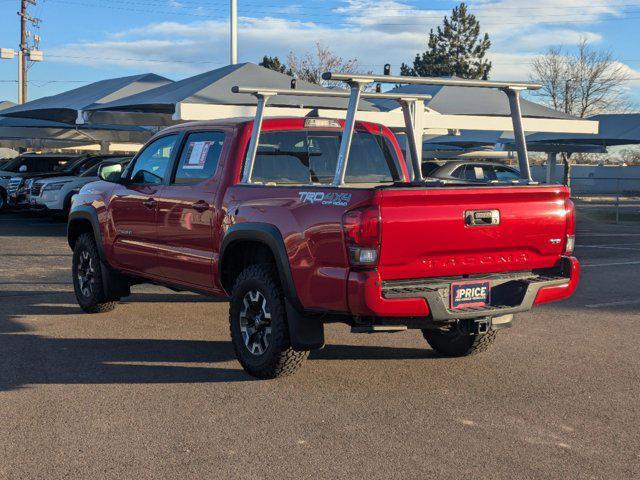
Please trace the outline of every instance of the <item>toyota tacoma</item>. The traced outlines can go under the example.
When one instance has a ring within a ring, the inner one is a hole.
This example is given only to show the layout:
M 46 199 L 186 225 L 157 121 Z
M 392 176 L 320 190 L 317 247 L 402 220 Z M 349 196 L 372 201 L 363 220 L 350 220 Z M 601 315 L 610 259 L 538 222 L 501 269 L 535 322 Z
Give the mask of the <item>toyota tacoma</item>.
M 122 171 L 100 171 L 101 180 L 84 186 L 73 201 L 68 224 L 68 242 L 73 251 L 73 281 L 78 304 L 88 313 L 113 310 L 118 300 L 131 294 L 129 286 L 144 282 L 205 294 L 219 301 L 228 301 L 231 339 L 238 359 L 247 372 L 259 378 L 274 378 L 296 371 L 311 350 L 324 346 L 324 324 L 341 321 L 362 334 L 420 329 L 430 346 L 444 356 L 465 356 L 486 349 L 500 330 L 512 325 L 514 314 L 572 295 L 578 283 L 580 265 L 574 255 L 574 209 L 567 186 L 544 186 L 529 182 L 466 182 L 413 178 L 394 133 L 382 125 L 351 119 L 302 118 L 234 119 L 183 124 L 160 131 Z M 348 152 L 348 162 L 342 162 L 344 147 Z M 342 145 L 349 129 L 349 146 Z

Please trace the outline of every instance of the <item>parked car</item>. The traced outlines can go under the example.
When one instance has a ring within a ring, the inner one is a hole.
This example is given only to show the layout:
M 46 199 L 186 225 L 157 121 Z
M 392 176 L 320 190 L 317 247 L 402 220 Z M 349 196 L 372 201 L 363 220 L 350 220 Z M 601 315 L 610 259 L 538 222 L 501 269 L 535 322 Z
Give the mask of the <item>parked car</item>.
M 519 171 L 513 168 L 497 162 L 458 160 L 451 160 L 449 161 L 427 161 L 422 164 L 422 168 L 423 176 L 433 178 L 448 180 L 460 180 L 472 182 L 520 182 L 522 181 Z
M 58 176 L 40 179 L 35 179 L 29 191 L 29 201 L 31 209 L 41 211 L 46 211 L 53 214 L 57 214 L 68 215 L 73 195 L 78 193 L 81 187 L 89 183 L 99 180 L 98 175 L 98 171 L 100 167 L 110 165 L 117 166 L 119 170 L 125 167 L 131 159 L 130 157 L 111 157 L 96 164 L 79 175 L 75 176 Z
M 253 123 L 244 119 L 184 124 L 160 131 L 134 158 L 123 173 L 99 171 L 102 180 L 83 187 L 74 200 L 68 220 L 68 243 L 73 251 L 72 274 L 76 299 L 83 310 L 90 313 L 110 311 L 135 283 L 150 282 L 175 289 L 204 293 L 220 301 L 230 301 L 229 323 L 234 351 L 245 370 L 258 378 L 273 378 L 296 371 L 311 350 L 324 345 L 324 322 L 345 322 L 356 332 L 386 332 L 419 328 L 432 348 L 447 356 L 467 355 L 484 350 L 495 338 L 498 330 L 512 325 L 514 313 L 570 296 L 578 284 L 579 262 L 572 256 L 574 241 L 574 210 L 567 187 L 463 181 L 457 184 L 411 181 L 395 135 L 382 125 L 357 121 L 342 185 L 331 184 L 339 176 L 338 153 L 343 132 L 340 121 L 326 119 L 274 118 L 264 120 L 254 163 L 244 165 Z
M 33 184 L 36 179 L 64 176 L 77 176 L 98 163 L 113 156 L 109 155 L 84 154 L 70 156 L 62 154 L 28 154 L 24 160 L 19 166 L 16 173 L 9 180 L 9 185 L 7 189 L 8 199 L 8 205 L 15 206 L 29 206 L 29 193 Z
M 51 173 L 63 168 L 69 160 L 75 157 L 73 155 L 53 154 L 23 154 L 5 163 L 0 169 L 0 210 L 6 208 L 9 203 L 14 203 L 19 191 L 23 190 L 25 177 L 34 174 L 44 174 Z

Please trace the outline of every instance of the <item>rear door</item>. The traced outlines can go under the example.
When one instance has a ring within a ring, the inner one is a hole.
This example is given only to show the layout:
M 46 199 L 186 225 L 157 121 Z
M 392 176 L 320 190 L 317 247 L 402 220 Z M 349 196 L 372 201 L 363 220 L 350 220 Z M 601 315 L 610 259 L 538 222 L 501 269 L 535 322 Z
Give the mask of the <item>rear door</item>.
M 157 276 L 158 233 L 156 224 L 158 205 L 157 197 L 170 171 L 170 167 L 179 135 L 173 134 L 159 138 L 147 146 L 132 162 L 127 171 L 125 182 L 116 186 L 109 205 L 109 209 L 115 231 L 112 259 L 116 267 L 133 271 L 149 276 Z
M 177 160 L 174 174 L 158 196 L 158 260 L 159 274 L 173 283 L 193 285 L 207 289 L 212 287 L 214 259 L 218 253 L 213 246 L 218 244 L 214 240 L 216 219 L 219 213 L 216 209 L 215 196 L 218 186 L 216 179 L 217 168 L 225 143 L 225 132 L 221 131 L 191 132 L 185 137 L 182 149 Z

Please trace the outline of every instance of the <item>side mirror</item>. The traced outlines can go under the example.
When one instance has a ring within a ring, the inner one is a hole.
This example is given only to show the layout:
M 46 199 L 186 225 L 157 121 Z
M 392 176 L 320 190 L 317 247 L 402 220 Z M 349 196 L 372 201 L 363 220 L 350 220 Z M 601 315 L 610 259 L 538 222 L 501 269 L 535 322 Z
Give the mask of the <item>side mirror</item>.
M 99 166 L 98 171 L 98 176 L 100 179 L 108 182 L 117 183 L 120 181 L 121 175 L 123 170 L 123 166 L 119 163 L 104 163 Z

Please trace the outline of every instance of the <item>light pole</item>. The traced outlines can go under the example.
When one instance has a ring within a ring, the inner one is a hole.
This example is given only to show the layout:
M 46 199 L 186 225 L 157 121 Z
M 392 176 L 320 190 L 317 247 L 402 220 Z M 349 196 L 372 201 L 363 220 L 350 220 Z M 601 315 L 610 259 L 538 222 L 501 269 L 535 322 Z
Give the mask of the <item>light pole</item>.
M 237 0 L 230 0 L 230 63 L 233 65 L 237 64 Z

